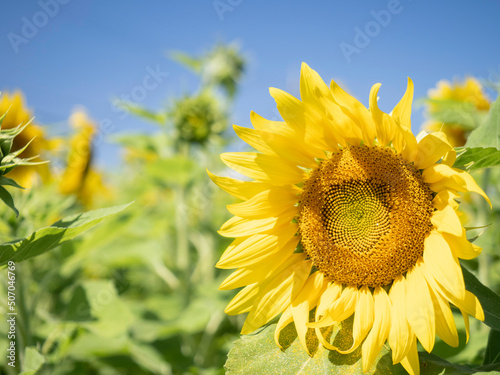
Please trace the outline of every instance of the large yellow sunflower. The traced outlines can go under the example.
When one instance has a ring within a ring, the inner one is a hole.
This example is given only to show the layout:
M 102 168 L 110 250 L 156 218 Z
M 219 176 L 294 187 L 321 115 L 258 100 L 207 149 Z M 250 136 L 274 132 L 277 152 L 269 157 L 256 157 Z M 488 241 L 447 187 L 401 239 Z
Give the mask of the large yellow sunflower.
M 483 89 L 481 83 L 476 79 L 472 77 L 468 77 L 462 82 L 457 81 L 453 82 L 442 80 L 438 82 L 436 88 L 431 89 L 428 93 L 429 99 L 436 101 L 451 100 L 456 102 L 469 103 L 473 105 L 478 111 L 488 111 L 490 107 L 490 101 Z M 445 123 L 433 120 L 429 120 L 424 124 L 424 128 L 429 131 L 441 131 L 446 134 L 451 145 L 455 147 L 459 147 L 465 145 L 470 129 L 465 128 L 463 124 L 455 123 Z M 428 115 L 431 117 L 440 110 L 439 104 L 431 102 L 427 107 Z
M 468 315 L 483 321 L 483 311 L 476 297 L 466 290 L 458 259 L 472 259 L 480 253 L 480 249 L 468 241 L 457 214 L 459 192 L 476 192 L 489 199 L 468 173 L 452 167 L 456 154 L 442 131 L 428 134 L 417 140 L 409 128 L 414 85 L 409 78 L 407 91 L 389 116 L 377 106 L 378 83 L 372 87 L 369 110 L 332 81 L 330 89 L 315 72 L 303 63 L 300 84 L 301 100 L 275 88 L 269 89 L 285 122 L 269 121 L 252 112 L 251 118 L 254 129 L 235 126 L 236 133 L 259 152 L 224 153 L 221 157 L 225 164 L 254 181 L 241 181 L 227 177 L 210 176 L 216 184 L 244 202 L 229 205 L 228 209 L 234 216 L 221 227 L 220 235 L 236 238 L 217 263 L 218 268 L 238 268 L 221 284 L 221 289 L 243 288 L 225 309 L 228 314 L 248 313 L 241 333 L 250 333 L 281 314 L 275 333 L 276 339 L 287 324 L 294 322 L 300 340 L 306 351 L 311 334 L 315 334 L 324 347 L 347 354 L 362 345 L 363 371 L 369 370 L 386 340 L 390 344 L 394 363 L 401 363 L 410 374 L 419 374 L 417 339 L 428 352 L 432 350 L 436 335 L 452 346 L 458 346 L 458 336 L 449 303 L 461 309 L 468 328 Z M 325 328 L 350 318 L 354 313 L 351 349 L 336 348 L 324 336 Z

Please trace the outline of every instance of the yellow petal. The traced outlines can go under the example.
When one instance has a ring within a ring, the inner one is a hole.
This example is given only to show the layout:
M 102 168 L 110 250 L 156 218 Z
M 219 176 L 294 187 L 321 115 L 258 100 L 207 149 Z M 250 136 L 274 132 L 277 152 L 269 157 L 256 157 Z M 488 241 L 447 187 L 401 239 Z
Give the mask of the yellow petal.
M 291 308 L 291 304 L 283 313 L 280 318 L 276 326 L 276 328 L 274 334 L 274 339 L 276 344 L 282 349 L 282 347 L 279 341 L 279 336 L 281 332 L 286 326 L 292 322 L 293 322 L 293 317 Z
M 234 170 L 246 176 L 262 182 L 268 183 L 274 185 L 284 185 L 295 184 L 303 181 L 308 177 L 303 170 L 279 157 L 257 153 L 247 152 L 238 152 L 234 153 L 223 153 L 221 156 L 222 161 L 228 166 Z
M 244 288 L 234 297 L 226 307 L 224 311 L 229 315 L 236 315 L 250 311 L 252 307 L 255 298 L 259 292 L 258 283 L 255 283 Z
M 477 184 L 471 175 L 468 173 L 455 168 L 452 168 L 444 164 L 437 164 L 425 169 L 422 174 L 424 182 L 428 183 L 431 189 L 436 192 L 446 189 L 450 189 L 462 192 L 475 192 L 484 197 L 491 207 L 491 202 L 484 192 Z
M 461 299 L 465 298 L 465 286 L 463 276 L 460 265 L 457 258 L 454 257 L 448 244 L 441 234 L 434 231 L 432 231 L 425 240 L 424 245 L 424 253 L 423 257 L 427 271 L 431 274 L 434 279 L 457 298 Z
M 271 254 L 278 252 L 283 254 L 289 251 L 293 253 L 300 238 L 295 235 L 298 229 L 296 224 L 291 224 L 285 227 L 277 234 L 257 234 L 250 236 L 236 239 L 224 252 L 216 266 L 221 269 L 245 267 L 261 261 Z M 284 249 L 284 252 L 279 250 Z
M 432 201 L 433 205 L 433 207 L 437 209 L 437 210 L 441 210 L 448 206 L 450 206 L 455 209 L 459 207 L 459 203 L 455 200 L 460 197 L 460 195 L 450 190 L 445 189 L 436 194 Z
M 414 86 L 412 80 L 408 76 L 407 88 L 404 95 L 398 104 L 393 108 L 392 115 L 403 128 L 410 130 L 411 128 L 411 120 L 412 103 L 414 90 Z
M 334 101 L 342 107 L 342 111 L 360 128 L 363 134 L 363 139 L 367 145 L 372 146 L 376 135 L 375 124 L 370 113 L 367 108 L 356 99 L 344 91 L 333 79 L 330 86 Z
M 323 274 L 319 272 L 316 272 L 310 276 L 296 297 L 292 299 L 292 312 L 298 337 L 302 345 L 308 353 L 311 355 L 309 348 L 306 342 L 306 335 L 308 330 L 307 323 L 309 323 L 309 313 L 311 309 L 315 307 L 321 294 L 324 290 L 324 285 L 327 286 Z
M 270 132 L 257 130 L 236 126 L 233 127 L 235 131 L 241 139 L 259 151 L 266 154 L 271 155 L 278 156 L 294 164 L 300 165 L 309 168 L 313 168 L 317 167 L 314 154 L 309 152 L 310 146 L 306 144 L 295 137 L 288 137 L 278 134 Z
M 441 132 L 433 132 L 424 137 L 418 144 L 418 151 L 417 155 L 415 159 L 415 165 L 420 169 L 424 169 L 429 167 L 434 164 L 444 156 L 448 152 L 453 149 L 448 140 L 445 133 Z
M 293 254 L 284 264 L 282 272 L 273 273 L 274 277 L 270 277 L 259 284 L 259 293 L 255 298 L 254 303 L 246 319 L 241 332 L 243 334 L 248 334 L 261 327 L 286 309 L 291 302 L 291 294 L 293 286 L 305 283 L 310 271 L 312 264 L 309 260 L 299 260 L 304 258 L 304 254 Z M 299 261 L 294 260 L 295 256 Z
M 420 259 L 415 266 L 407 272 L 406 316 L 410 326 L 426 351 L 431 352 L 435 341 L 435 322 L 434 311 L 428 285 L 424 273 L 424 264 Z
M 319 328 L 332 325 L 336 322 L 340 322 L 346 319 L 354 313 L 357 301 L 358 291 L 356 287 L 352 286 L 346 286 L 342 292 L 341 296 L 335 301 L 331 305 L 324 313 L 325 315 L 317 322 L 312 322 L 308 324 L 309 327 L 314 328 Z
M 483 321 L 484 319 L 484 313 L 480 303 L 476 296 L 470 292 L 466 290 L 464 298 L 462 299 L 457 298 L 454 294 L 437 282 L 426 269 L 426 277 L 431 287 L 438 292 L 441 296 L 464 312 L 475 317 L 477 319 Z
M 223 236 L 228 237 L 242 237 L 252 235 L 258 233 L 270 233 L 279 230 L 284 226 L 290 224 L 290 222 L 297 213 L 297 209 L 294 207 L 284 212 L 279 218 L 273 217 L 262 219 L 254 220 L 242 218 L 235 216 L 224 223 L 218 233 Z
M 395 128 L 395 132 L 393 142 L 394 147 L 397 152 L 402 155 L 405 160 L 410 163 L 414 161 L 417 155 L 418 151 L 418 146 L 417 141 L 411 130 L 403 128 L 400 124 L 396 124 Z
M 411 375 L 420 375 L 420 366 L 417 348 L 417 342 L 415 338 L 410 341 L 410 348 L 407 355 L 401 362 L 401 364 L 407 372 Z
M 406 306 L 405 302 L 406 296 L 406 281 L 403 276 L 399 275 L 394 281 L 389 293 L 392 305 L 391 312 L 391 327 L 388 339 L 389 344 L 392 350 L 393 363 L 399 363 L 407 354 L 410 349 L 411 340 L 414 336 L 408 323 L 406 316 Z
M 465 312 L 462 310 L 460 310 L 462 314 L 464 321 L 464 323 L 466 331 L 466 343 L 468 343 L 470 336 L 470 328 L 469 315 Z
M 362 352 L 363 372 L 367 371 L 372 367 L 375 360 L 383 346 L 389 334 L 391 321 L 391 302 L 385 290 L 380 287 L 376 287 L 373 294 L 374 302 L 374 317 L 373 326 L 365 341 L 362 346 Z
M 374 121 L 376 125 L 377 137 L 378 141 L 381 146 L 384 146 L 391 142 L 394 138 L 395 133 L 396 129 L 396 124 L 393 118 L 379 109 L 378 104 L 378 92 L 382 84 L 379 83 L 372 86 L 370 93 L 370 100 L 369 104 L 371 113 Z
M 459 343 L 459 339 L 458 334 L 453 316 L 448 302 L 443 299 L 439 294 L 431 289 L 431 296 L 435 312 L 436 322 L 436 334 L 445 342 L 449 345 L 453 347 L 458 347 Z
M 252 124 L 256 130 L 262 131 L 276 135 L 277 134 L 288 140 L 288 144 L 293 145 L 297 145 L 301 150 L 306 151 L 315 158 L 324 158 L 325 154 L 322 148 L 315 147 L 311 142 L 307 142 L 304 126 L 302 124 L 302 129 L 295 129 L 291 127 L 285 122 L 272 121 L 264 118 L 252 111 L 250 116 Z
M 346 350 L 337 349 L 340 353 L 345 354 L 351 353 L 353 351 L 361 344 L 372 327 L 374 319 L 374 298 L 371 292 L 367 286 L 363 286 L 359 289 L 358 300 L 355 309 L 353 327 L 353 343 L 350 349 Z
M 472 259 L 477 257 L 481 252 L 481 248 L 472 244 L 468 240 L 466 236 L 466 230 L 462 228 L 462 232 L 461 236 L 456 236 L 443 233 L 443 237 L 448 243 L 454 255 L 455 256 L 462 259 Z
M 316 320 L 320 319 L 320 317 L 324 315 L 325 311 L 339 298 L 342 292 L 342 285 L 334 282 L 330 283 L 325 291 L 321 296 L 316 310 Z
M 462 232 L 462 226 L 459 218 L 454 208 L 450 206 L 446 206 L 443 210 L 437 210 L 433 212 L 431 218 L 431 222 L 439 232 L 444 233 L 448 233 L 456 236 L 460 236 Z
M 291 246 L 286 246 L 279 251 L 275 253 L 268 254 L 261 262 L 239 269 L 234 272 L 223 281 L 219 287 L 220 290 L 226 290 L 233 289 L 259 282 L 267 278 L 286 261 L 292 255 L 296 245 L 297 241 L 290 241 Z
M 277 217 L 283 212 L 293 207 L 298 201 L 298 191 L 290 187 L 285 187 L 283 188 L 276 188 L 259 193 L 247 201 L 230 205 L 227 206 L 228 211 L 237 216 L 250 219 L 257 219 L 267 217 Z
M 242 181 L 235 179 L 227 177 L 220 177 L 213 174 L 207 170 L 208 175 L 214 183 L 225 191 L 239 199 L 246 200 L 251 198 L 257 194 L 272 187 L 273 185 L 255 181 Z
M 293 130 L 297 137 L 304 139 L 306 143 L 310 144 L 314 147 L 325 150 L 329 149 L 329 145 L 325 138 L 324 133 L 326 128 L 311 119 L 303 103 L 296 98 L 282 90 L 274 88 L 270 88 L 269 91 L 271 95 L 276 101 L 278 110 L 289 127 Z

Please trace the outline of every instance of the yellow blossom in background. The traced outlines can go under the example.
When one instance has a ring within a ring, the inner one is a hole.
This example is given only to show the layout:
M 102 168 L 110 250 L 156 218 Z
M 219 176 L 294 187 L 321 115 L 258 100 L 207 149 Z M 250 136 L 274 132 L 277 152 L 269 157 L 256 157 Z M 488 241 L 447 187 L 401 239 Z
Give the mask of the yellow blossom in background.
M 102 175 L 93 167 L 93 141 L 96 131 L 96 125 L 87 115 L 84 111 L 79 110 L 72 114 L 69 120 L 71 126 L 75 132 L 69 143 L 70 148 L 67 159 L 67 166 L 60 180 L 59 189 L 62 194 L 75 194 L 80 202 L 87 207 L 91 207 L 96 196 L 107 196 L 110 190 L 104 185 Z
M 469 242 L 457 214 L 459 193 L 473 191 L 489 199 L 468 173 L 451 167 L 457 155 L 443 132 L 435 132 L 416 139 L 411 130 L 410 120 L 413 96 L 413 83 L 409 78 L 406 93 L 390 114 L 380 111 L 377 101 L 380 84 L 372 86 L 368 109 L 334 82 L 328 87 L 314 70 L 303 63 L 300 82 L 301 100 L 275 88 L 269 89 L 285 122 L 267 120 L 254 113 L 250 114 L 254 129 L 235 126 L 237 135 L 259 152 L 226 152 L 220 157 L 227 166 L 254 180 L 242 181 L 227 177 L 210 176 L 217 185 L 243 201 L 227 207 L 234 216 L 222 226 L 219 232 L 222 236 L 235 238 L 216 265 L 221 269 L 236 269 L 221 285 L 221 289 L 243 288 L 227 306 L 226 313 L 232 315 L 248 313 L 242 330 L 243 334 L 251 333 L 281 314 L 274 333 L 278 346 L 280 332 L 293 321 L 300 341 L 309 355 L 316 340 L 326 348 L 348 354 L 361 347 L 363 372 L 369 371 L 386 341 L 392 350 L 393 363 L 401 363 L 410 374 L 420 374 L 417 341 L 430 353 L 433 349 L 436 335 L 451 346 L 458 347 L 459 339 L 450 304 L 462 311 L 468 333 L 469 315 L 483 321 L 484 313 L 476 296 L 465 289 L 459 258 L 470 259 L 477 257 L 482 250 Z M 337 348 L 328 335 L 329 329 L 353 316 L 352 345 Z
M 19 90 L 11 94 L 7 92 L 2 92 L 0 98 L 0 113 L 7 113 L 2 124 L 2 129 L 7 129 L 14 128 L 20 125 L 30 124 L 18 135 L 14 138 L 11 151 L 14 152 L 22 148 L 33 139 L 31 143 L 19 156 L 19 158 L 29 158 L 40 155 L 45 151 L 54 149 L 58 141 L 45 139 L 45 134 L 42 128 L 30 121 L 33 117 L 32 113 L 26 108 L 23 95 Z M 50 180 L 50 172 L 48 164 L 41 164 L 37 165 L 21 166 L 9 172 L 6 176 L 13 179 L 24 187 L 31 187 L 40 176 L 43 182 Z M 34 158 L 32 162 L 38 162 L 44 160 L 40 158 Z
M 432 119 L 424 124 L 424 128 L 429 131 L 441 131 L 447 134 L 449 141 L 453 147 L 459 147 L 465 144 L 470 129 L 467 129 L 463 124 L 455 123 L 444 123 L 440 121 L 432 120 L 433 115 L 439 110 L 439 106 L 435 101 L 442 101 L 449 100 L 464 103 L 470 103 L 479 111 L 488 111 L 490 107 L 490 100 L 486 95 L 480 82 L 476 79 L 472 77 L 468 77 L 462 82 L 451 82 L 444 80 L 438 82 L 436 88 L 430 89 L 428 93 L 430 101 L 427 108 L 428 115 Z

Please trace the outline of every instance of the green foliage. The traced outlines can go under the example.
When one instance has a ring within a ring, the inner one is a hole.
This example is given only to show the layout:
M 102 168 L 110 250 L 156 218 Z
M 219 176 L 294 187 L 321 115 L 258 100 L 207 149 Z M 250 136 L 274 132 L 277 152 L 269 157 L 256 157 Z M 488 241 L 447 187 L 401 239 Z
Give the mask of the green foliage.
M 500 296 L 484 285 L 469 271 L 466 268 L 462 267 L 466 289 L 474 294 L 479 300 L 484 311 L 485 317 L 484 323 L 494 329 L 500 330 Z
M 454 164 L 454 167 L 457 168 L 466 169 L 470 171 L 500 165 L 500 150 L 494 147 L 490 147 L 486 148 L 480 147 L 468 148 L 466 147 L 456 148 L 458 154 L 457 159 Z
M 27 347 L 25 351 L 25 357 L 21 369 L 20 375 L 33 375 L 37 373 L 37 372 L 42 366 L 45 362 L 44 357 L 38 352 L 36 348 L 32 347 Z
M 54 248 L 63 243 L 72 239 L 98 224 L 103 218 L 121 211 L 129 205 L 121 206 L 97 210 L 80 214 L 76 214 L 58 221 L 50 226 L 36 231 L 25 238 L 0 245 L 0 266 L 4 266 L 10 261 L 20 262 L 25 260 L 42 254 Z
M 466 143 L 466 147 L 493 147 L 500 151 L 500 98 L 499 96 L 492 105 L 490 110 L 484 122 L 470 134 Z
M 312 357 L 307 354 L 298 339 L 293 322 L 282 331 L 280 338 L 280 343 L 285 350 L 279 349 L 274 340 L 275 324 L 268 325 L 257 334 L 246 335 L 236 342 L 228 355 L 228 359 L 225 365 L 226 374 L 233 375 L 253 374 L 257 375 L 300 374 L 362 374 L 362 368 L 361 347 L 350 354 L 343 355 L 335 351 L 330 351 L 315 343 Z M 390 352 L 384 346 L 375 362 L 374 366 L 366 374 L 406 374 L 401 365 L 393 366 Z M 350 335 L 352 338 L 352 321 L 334 328 L 329 334 L 333 339 L 334 345 L 347 350 L 350 346 Z

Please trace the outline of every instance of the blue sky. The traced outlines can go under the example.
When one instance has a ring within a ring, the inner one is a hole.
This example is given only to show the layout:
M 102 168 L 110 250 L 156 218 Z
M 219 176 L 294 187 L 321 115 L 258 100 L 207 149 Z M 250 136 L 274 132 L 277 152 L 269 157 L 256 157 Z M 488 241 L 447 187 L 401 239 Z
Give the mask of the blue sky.
M 333 77 L 366 105 L 371 85 L 381 81 L 380 107 L 388 112 L 405 91 L 407 75 L 414 80 L 416 98 L 421 97 L 441 79 L 461 78 L 468 75 L 486 78 L 500 74 L 500 50 L 497 38 L 500 33 L 500 2 L 492 0 L 473 1 L 371 0 L 347 1 L 289 1 L 273 2 L 258 0 L 119 1 L 67 0 L 16 1 L 4 0 L 0 17 L 0 90 L 22 89 L 39 123 L 45 124 L 52 133 L 65 132 L 67 118 L 77 105 L 85 106 L 92 117 L 105 125 L 102 131 L 106 134 L 136 131 L 152 131 L 153 127 L 131 116 L 125 117 L 112 108 L 111 99 L 141 92 L 137 88 L 151 71 L 156 71 L 156 81 L 150 82 L 140 103 L 152 109 L 159 108 L 171 97 L 196 88 L 198 80 L 190 72 L 166 58 L 166 51 L 178 50 L 199 55 L 217 42 L 238 42 L 248 59 L 248 67 L 233 109 L 233 122 L 248 127 L 250 110 L 254 110 L 265 117 L 276 118 L 275 103 L 268 93 L 268 86 L 277 87 L 298 95 L 300 65 L 303 60 L 320 73 L 328 83 Z M 98 162 L 105 167 L 119 162 L 119 150 L 108 141 L 98 143 Z M 418 110 L 413 117 L 413 130 L 418 131 L 423 118 Z

